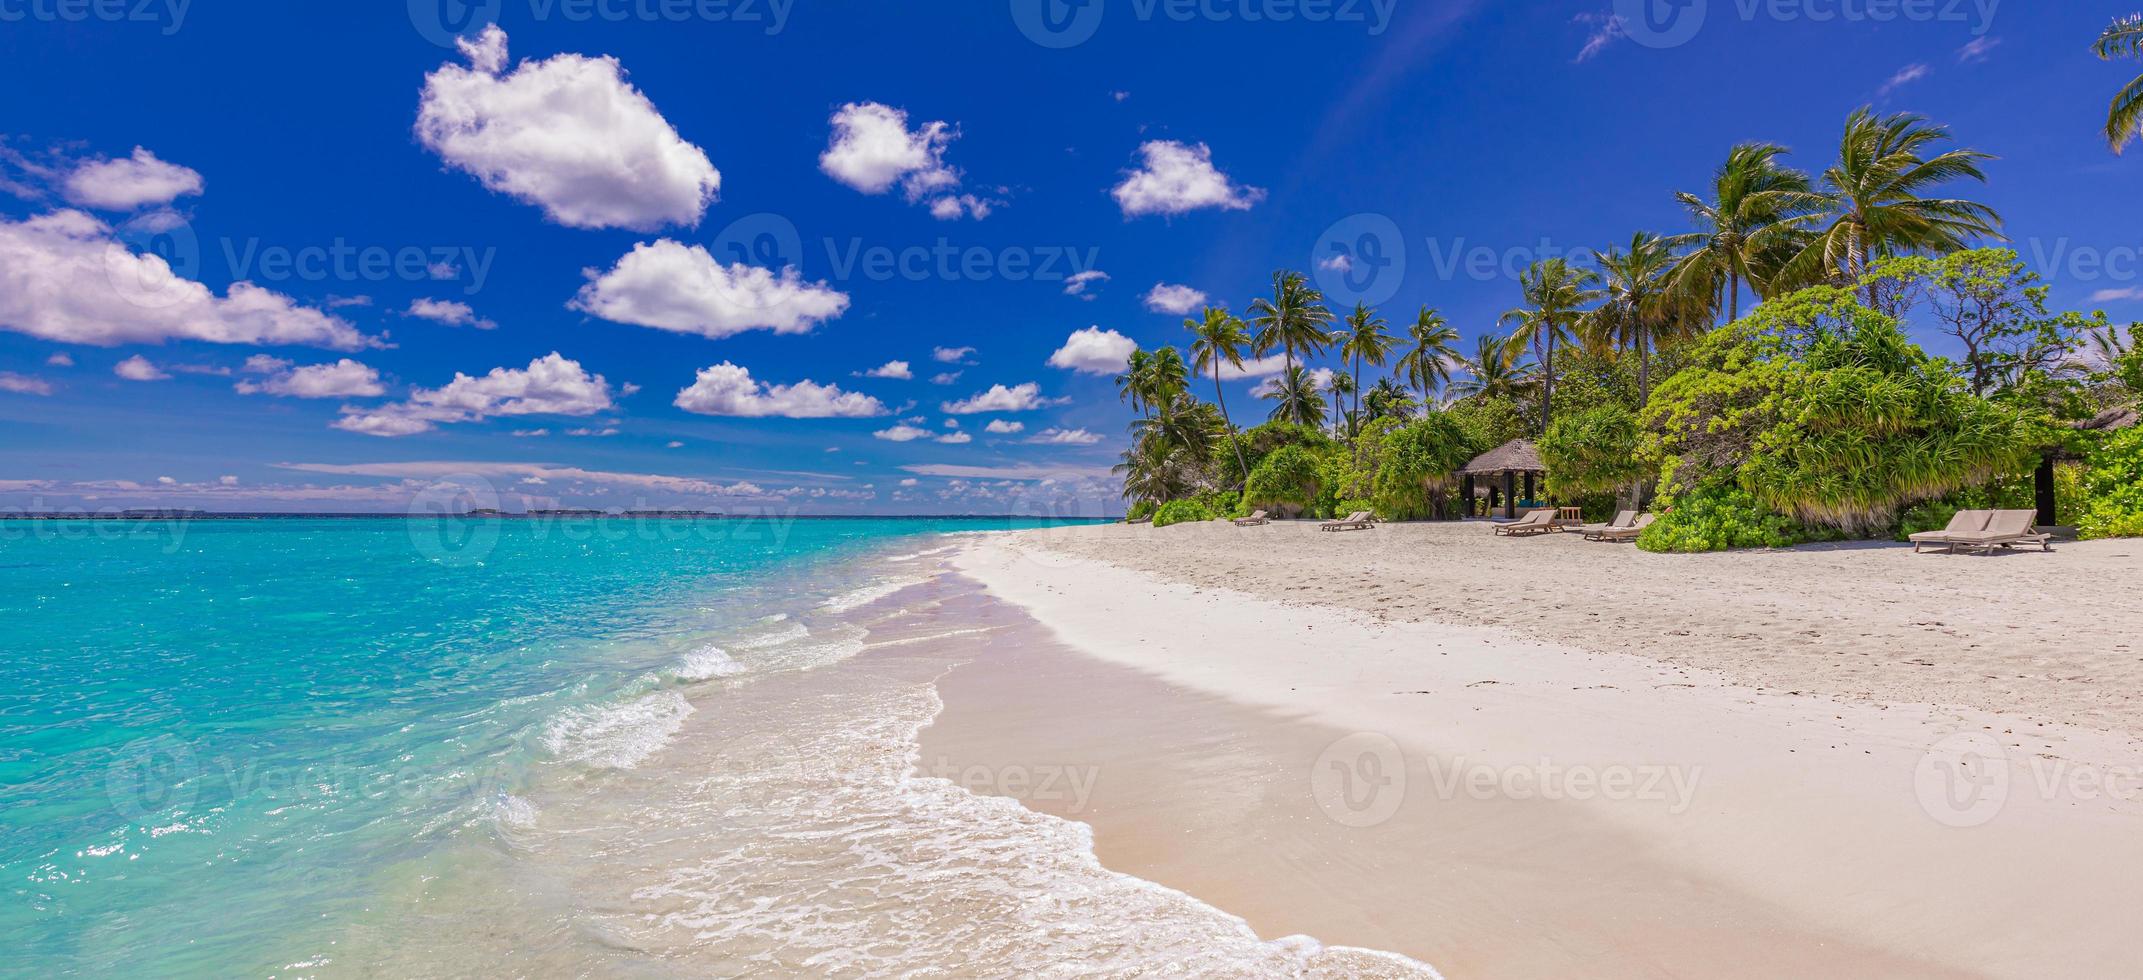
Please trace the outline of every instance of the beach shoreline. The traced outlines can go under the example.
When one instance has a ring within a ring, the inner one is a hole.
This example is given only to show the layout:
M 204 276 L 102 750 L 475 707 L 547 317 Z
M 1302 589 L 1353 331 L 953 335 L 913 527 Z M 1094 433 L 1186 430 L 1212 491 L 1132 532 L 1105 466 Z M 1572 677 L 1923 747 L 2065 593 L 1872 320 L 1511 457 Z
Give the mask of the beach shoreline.
M 1285 524 L 1260 537 L 1218 524 L 1160 530 L 1107 527 L 997 535 L 967 545 L 954 566 L 1033 617 L 1091 665 L 968 666 L 944 679 L 946 708 L 924 744 L 976 743 L 971 731 L 1026 732 L 1032 746 L 1083 745 L 1088 757 L 1117 758 L 1093 798 L 1113 802 L 1086 814 L 1104 864 L 1185 890 L 1247 919 L 1263 934 L 1295 932 L 1412 955 L 1456 975 L 1557 972 L 1640 976 L 1670 970 L 1994 977 L 2108 972 L 2126 960 L 2116 941 L 2125 898 L 2118 869 L 2143 856 L 2143 811 L 2120 778 L 2143 770 L 2137 741 L 2103 722 L 2127 710 L 2117 698 L 2038 699 L 2030 715 L 1975 708 L 1972 698 L 1885 701 L 1864 690 L 1758 688 L 1748 679 L 1788 668 L 1785 652 L 1756 650 L 1752 665 L 1703 665 L 1556 641 L 1501 626 L 1429 620 L 1403 598 L 1408 569 L 1443 580 L 1447 598 L 1476 580 L 1448 563 L 1493 553 L 1455 535 L 1490 536 L 1480 525 L 1382 529 L 1347 539 Z M 1033 686 L 1053 669 L 1121 694 L 1120 705 L 1067 710 L 1074 717 L 1120 717 L 1161 733 L 1226 730 L 1234 781 L 1263 788 L 1219 822 L 1295 860 L 1250 861 L 1212 832 L 1218 806 L 1195 791 L 1232 779 L 1170 780 L 1169 767 L 1212 768 L 1211 755 L 1170 750 L 1168 737 L 1143 739 L 1147 775 L 1109 780 L 1130 764 L 1057 723 L 1019 723 L 1013 711 L 963 708 L 985 700 L 1044 707 Z M 1844 568 L 1803 596 L 1798 613 L 1718 622 L 1683 614 L 1674 627 L 1699 638 L 1731 630 L 1799 654 L 1837 646 L 1789 639 L 1809 616 L 1852 619 L 1825 596 L 1897 573 L 1895 548 L 1718 555 L 1703 563 L 1716 581 L 1802 574 L 1811 561 Z M 1982 622 L 1954 611 L 1985 587 L 1973 576 L 2078 576 L 2126 559 L 2117 548 L 2071 546 L 2039 563 L 1926 556 L 1956 593 L 1930 604 L 1960 625 L 1943 634 L 1966 652 L 2001 624 L 1999 607 Z M 1688 566 L 1628 549 L 1576 552 L 1574 541 L 1492 543 L 1581 565 L 1623 563 L 1612 582 L 1639 603 L 1686 580 Z M 1396 804 L 1319 775 L 1380 760 L 1403 780 Z M 1609 620 L 1587 632 L 1550 615 L 1548 627 L 1604 637 L 1649 626 Z M 1971 766 L 1992 760 L 2009 767 L 1989 790 Z M 1171 837 L 1203 842 L 1172 858 L 1151 843 Z M 2103 580 L 2047 594 L 2088 603 Z M 1755 601 L 1789 607 L 1791 579 Z M 1879 609 L 1880 590 L 1860 585 L 1860 604 Z M 1294 574 L 1289 588 L 1256 589 Z M 1865 689 L 1901 688 L 1879 676 Z

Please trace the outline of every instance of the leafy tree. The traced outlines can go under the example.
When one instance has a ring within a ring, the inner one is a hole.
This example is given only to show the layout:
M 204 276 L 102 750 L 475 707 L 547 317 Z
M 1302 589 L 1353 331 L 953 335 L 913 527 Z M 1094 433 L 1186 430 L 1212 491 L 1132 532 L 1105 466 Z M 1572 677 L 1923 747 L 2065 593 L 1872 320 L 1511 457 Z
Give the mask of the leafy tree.
M 1511 357 L 1509 346 L 1503 338 L 1486 335 L 1478 338 L 1474 356 L 1461 359 L 1461 367 L 1467 376 L 1450 383 L 1451 392 L 1460 398 L 1493 398 L 1513 400 L 1529 396 L 1535 383 L 1531 365 Z
M 1413 416 L 1419 404 L 1409 390 L 1393 378 L 1385 377 L 1377 380 L 1363 396 L 1365 411 L 1364 425 L 1386 418 L 1406 419 Z
M 1959 198 L 1931 198 L 1922 195 L 1959 180 L 1986 181 L 1980 163 L 1992 157 L 1971 149 L 1952 149 L 1926 156 L 1951 140 L 1947 128 L 1930 124 L 1924 117 L 1906 112 L 1878 118 L 1865 106 L 1848 118 L 1837 161 L 1823 174 L 1822 208 L 1798 222 L 1816 230 L 1786 273 L 1798 282 L 1857 282 L 1879 256 L 1962 250 L 1978 237 L 1998 237 L 1999 215 L 1986 205 Z M 1875 283 L 1868 282 L 1869 304 L 1876 305 Z
M 2089 455 L 2083 479 L 2086 508 L 2078 522 L 2079 533 L 2086 538 L 2143 536 L 2143 425 L 2115 432 Z
M 1395 344 L 1395 339 L 1387 331 L 1388 323 L 1364 304 L 1358 303 L 1354 311 L 1347 317 L 1345 328 L 1336 335 L 1342 357 L 1352 362 L 1351 388 L 1358 393 L 1354 412 L 1359 415 L 1361 406 L 1358 394 L 1361 390 L 1360 376 L 1362 364 L 1366 362 L 1377 367 L 1384 367 Z M 1350 428 L 1350 433 L 1358 432 L 1357 428 Z
M 1256 329 L 1253 339 L 1254 352 L 1262 357 L 1277 347 L 1285 352 L 1285 366 L 1291 372 L 1296 366 L 1298 349 L 1308 355 L 1321 354 L 1330 342 L 1329 326 L 1334 318 L 1323 302 L 1324 296 L 1299 273 L 1281 271 L 1273 273 L 1273 296 L 1254 300 L 1250 307 L 1251 323 Z
M 1606 299 L 1583 319 L 1581 331 L 1592 346 L 1629 347 L 1637 356 L 1638 404 L 1649 398 L 1651 351 L 1662 340 L 1688 336 L 1694 317 L 1687 315 L 1690 304 L 1670 288 L 1675 261 L 1666 241 L 1648 233 L 1638 232 L 1626 250 L 1612 248 L 1598 259 Z
M 1169 501 L 1160 505 L 1153 515 L 1153 527 L 1160 528 L 1185 523 L 1209 522 L 1224 516 L 1214 511 L 1205 501 L 1197 499 L 1183 499 Z
M 1465 431 L 1472 451 L 1468 459 L 1527 434 L 1533 431 L 1518 402 L 1508 397 L 1496 396 L 1480 396 L 1453 403 L 1443 413 Z
M 1152 360 L 1152 353 L 1136 346 L 1128 356 L 1125 370 L 1113 378 L 1120 400 L 1126 402 L 1134 412 L 1143 414 L 1146 407 L 1145 398 L 1150 380 Z
M 1448 385 L 1451 379 L 1450 365 L 1458 358 L 1455 348 L 1460 336 L 1435 309 L 1423 306 L 1408 331 L 1409 347 L 1396 364 L 1395 372 L 1420 392 L 1421 402 L 1429 405 L 1431 392 Z
M 1442 519 L 1448 516 L 1453 487 L 1457 481 L 1457 471 L 1482 450 L 1463 426 L 1446 412 L 1431 412 L 1424 417 L 1381 431 L 1375 445 L 1364 449 L 1364 456 L 1375 461 L 1370 494 L 1377 514 L 1391 520 L 1407 520 L 1428 517 Z
M 1257 396 L 1276 403 L 1268 417 L 1269 421 L 1284 421 L 1321 429 L 1326 420 L 1325 406 L 1316 381 L 1307 369 L 1297 366 L 1288 368 Z
M 1760 299 L 1772 294 L 1772 280 L 1800 246 L 1794 220 L 1818 208 L 1822 199 L 1814 193 L 1807 175 L 1779 163 L 1787 149 L 1773 144 L 1749 143 L 1735 146 L 1714 175 L 1709 199 L 1685 191 L 1676 194 L 1699 230 L 1664 240 L 1664 249 L 1681 255 L 1668 275 L 1668 283 L 1680 304 L 1697 307 L 1714 315 L 1724 311 L 1728 322 L 1739 318 L 1741 291 L 1746 283 Z
M 1235 430 L 1226 408 L 1220 372 L 1223 364 L 1240 369 L 1242 365 L 1242 352 L 1249 340 L 1245 324 L 1224 309 L 1206 307 L 1200 319 L 1186 319 L 1183 326 L 1195 336 L 1191 349 L 1195 368 L 1201 373 L 1211 372 L 1217 403 L 1227 430 L 1231 433 Z M 1237 444 L 1238 479 L 1247 479 L 1249 467 Z
M 1507 341 L 1506 359 L 1513 359 L 1530 343 L 1541 367 L 1541 415 L 1544 426 L 1552 419 L 1557 344 L 1571 341 L 1584 306 L 1601 298 L 1597 273 L 1575 267 L 1560 257 L 1537 261 L 1521 275 L 1521 284 L 1527 305 L 1504 313 L 1503 322 L 1518 324 Z
M 1923 296 L 1945 333 L 1956 339 L 1964 350 L 1963 372 L 1972 394 L 1985 397 L 2026 384 L 2033 376 L 2048 376 L 2068 366 L 2085 333 L 2110 328 L 2102 312 L 2094 318 L 2073 312 L 2051 314 L 2046 307 L 2049 288 L 2020 261 L 2015 251 L 2004 249 L 1974 249 L 1933 258 L 1913 256 L 1877 261 L 1869 277 L 1889 287 L 1877 292 L 1891 301 L 1892 309 L 1907 309 Z
M 2109 109 L 2105 135 L 2114 151 L 2119 154 L 2143 126 L 2143 75 L 2139 75 L 2116 94 Z M 2143 14 L 2134 14 L 2115 20 L 2101 35 L 2094 45 L 2094 52 L 2103 60 L 2128 57 L 2143 58 Z
M 1285 516 L 1292 516 L 1314 508 L 1324 488 L 1321 459 L 1317 455 L 1299 444 L 1279 447 L 1258 463 L 1245 487 L 1243 502 L 1246 507 L 1264 509 Z
M 1641 431 L 1636 415 L 1622 405 L 1606 404 L 1578 412 L 1566 412 L 1547 431 L 1537 446 L 1547 471 L 1547 491 L 1560 499 L 1617 492 L 1657 472 L 1656 462 L 1648 462 L 1641 454 Z

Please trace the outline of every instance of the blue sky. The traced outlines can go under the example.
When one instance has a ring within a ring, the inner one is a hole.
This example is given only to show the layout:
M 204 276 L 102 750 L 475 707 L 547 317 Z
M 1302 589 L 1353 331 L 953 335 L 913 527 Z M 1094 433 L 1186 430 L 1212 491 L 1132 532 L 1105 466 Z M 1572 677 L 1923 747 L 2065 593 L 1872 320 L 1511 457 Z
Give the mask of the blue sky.
M 2113 156 L 2099 137 L 2106 100 L 2143 66 L 2099 63 L 2087 46 L 2122 5 L 1697 0 L 1631 31 L 1639 1 L 1401 3 L 1095 0 L 1045 22 L 1041 0 L 932 5 L 530 0 L 396 5 L 0 2 L 0 257 L 0 506 L 185 506 L 224 510 L 400 510 L 445 484 L 506 505 L 764 507 L 818 513 L 1116 512 L 1109 476 L 1129 418 L 1106 375 L 1123 342 L 1180 343 L 1184 289 L 1240 311 L 1278 268 L 1301 269 L 1367 233 L 1396 264 L 1375 280 L 1326 281 L 1339 299 L 1362 287 L 1396 325 L 1433 304 L 1469 337 L 1492 330 L 1526 261 L 1685 229 L 1672 190 L 1697 189 L 1735 141 L 1776 140 L 1811 172 L 1827 164 L 1845 115 L 1860 105 L 1925 113 L 1998 159 L 1974 195 L 2001 210 L 2016 248 L 2052 282 L 2057 304 L 2143 317 L 2143 237 L 2134 220 L 2143 160 Z M 1248 377 L 1228 383 L 1231 409 L 1262 416 Z M 139 256 L 145 247 L 172 258 L 165 276 Z

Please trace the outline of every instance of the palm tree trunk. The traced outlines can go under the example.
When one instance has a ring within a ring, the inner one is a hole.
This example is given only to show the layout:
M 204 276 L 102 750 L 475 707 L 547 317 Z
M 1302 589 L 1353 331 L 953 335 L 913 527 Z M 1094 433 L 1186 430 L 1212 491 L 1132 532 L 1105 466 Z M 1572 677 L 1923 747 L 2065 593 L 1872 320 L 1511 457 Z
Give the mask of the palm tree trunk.
M 1216 392 L 1216 402 L 1223 414 L 1224 422 L 1228 429 L 1229 440 L 1238 459 L 1239 471 L 1246 486 L 1248 474 L 1246 459 L 1243 454 L 1241 445 L 1225 405 L 1224 392 L 1221 382 L 1219 358 L 1215 357 L 1214 362 L 1214 377 Z
M 1361 355 L 1357 353 L 1353 370 L 1355 408 L 1354 415 L 1349 420 L 1348 424 L 1350 439 L 1358 439 L 1359 429 L 1359 420 L 1361 409 L 1361 388 L 1359 383 L 1361 360 Z
M 1635 338 L 1638 356 L 1638 380 L 1640 392 L 1639 408 L 1642 409 L 1649 401 L 1648 369 L 1649 365 L 1649 347 L 1647 334 L 1640 327 Z
M 1729 268 L 1729 308 L 1730 312 L 1728 322 L 1730 323 L 1739 319 L 1738 311 L 1739 307 L 1740 281 L 1738 269 Z
M 1547 334 L 1543 359 L 1544 379 L 1542 404 L 1543 408 L 1542 430 L 1544 434 L 1551 423 L 1552 415 L 1552 399 L 1555 379 L 1554 362 L 1555 344 L 1556 338 L 1551 324 Z

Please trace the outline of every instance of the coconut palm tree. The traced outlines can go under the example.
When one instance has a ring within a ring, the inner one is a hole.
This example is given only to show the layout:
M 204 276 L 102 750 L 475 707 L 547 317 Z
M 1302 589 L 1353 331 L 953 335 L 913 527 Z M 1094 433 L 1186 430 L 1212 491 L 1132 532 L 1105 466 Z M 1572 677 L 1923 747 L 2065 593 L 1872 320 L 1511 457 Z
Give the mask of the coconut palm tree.
M 1121 400 L 1129 404 L 1133 411 L 1143 414 L 1146 408 L 1145 398 L 1152 360 L 1152 353 L 1137 347 L 1128 356 L 1125 370 L 1113 378 Z
M 1397 374 L 1419 390 L 1423 404 L 1429 403 L 1431 391 L 1449 384 L 1451 363 L 1457 358 L 1455 347 L 1460 338 L 1457 331 L 1434 309 L 1423 306 L 1408 332 L 1409 348 L 1394 367 Z
M 1377 380 L 1363 396 L 1367 422 L 1387 417 L 1406 418 L 1413 416 L 1417 402 L 1412 392 L 1392 377 L 1385 377 Z
M 1188 392 L 1189 370 L 1180 351 L 1172 345 L 1164 345 L 1153 352 L 1147 371 L 1145 400 L 1151 406 L 1165 406 L 1182 398 Z
M 2121 153 L 2126 144 L 2143 129 L 2143 76 L 2139 76 L 2124 87 L 2114 98 L 2109 109 L 2106 136 L 2114 152 Z M 2094 44 L 2094 52 L 2104 61 L 2119 57 L 2143 57 L 2143 12 L 2114 20 Z
M 1823 200 L 1813 192 L 1807 175 L 1784 166 L 1778 161 L 1788 151 L 1774 144 L 1748 143 L 1734 147 L 1714 175 L 1709 199 L 1687 192 L 1676 193 L 1698 230 L 1667 239 L 1664 247 L 1681 255 L 1670 279 L 1676 291 L 1691 299 L 1701 299 L 1711 312 L 1725 311 L 1729 322 L 1738 318 L 1742 286 L 1749 285 L 1760 299 L 1771 295 L 1771 280 L 1779 267 L 1796 252 L 1799 233 L 1792 220 L 1819 207 Z
M 1988 206 L 1963 199 L 1922 197 L 1924 193 L 1956 180 L 1986 181 L 1979 164 L 1992 156 L 1969 149 L 1952 149 L 1929 156 L 1924 155 L 1951 140 L 1947 128 L 1930 124 L 1922 115 L 1904 113 L 1878 118 L 1865 106 L 1848 117 L 1838 161 L 1823 173 L 1823 206 L 1796 222 L 1817 229 L 1785 273 L 1798 281 L 1857 282 L 1874 258 L 1887 255 L 1962 249 L 1978 237 L 1999 237 L 2000 216 Z M 1869 301 L 1875 303 L 1874 284 L 1869 283 Z
M 1252 325 L 1256 327 L 1253 343 L 1253 352 L 1262 357 L 1277 347 L 1285 352 L 1287 370 L 1296 367 L 1296 350 L 1302 350 L 1306 356 L 1321 354 L 1329 342 L 1329 327 L 1334 317 L 1323 304 L 1324 296 L 1299 273 L 1280 271 L 1273 274 L 1273 297 L 1254 299 L 1250 307 Z
M 1533 367 L 1513 354 L 1523 355 L 1522 348 L 1515 353 L 1506 338 L 1492 335 L 1478 337 L 1476 353 L 1471 357 L 1458 358 L 1465 377 L 1451 380 L 1448 389 L 1459 398 L 1474 397 L 1520 399 L 1529 394 L 1534 382 Z
M 1582 307 L 1601 298 L 1597 273 L 1570 265 L 1566 259 L 1559 257 L 1537 261 L 1521 275 L 1521 285 L 1527 305 L 1504 313 L 1501 322 L 1517 324 L 1508 340 L 1510 357 L 1531 344 L 1541 367 L 1541 424 L 1544 430 L 1552 421 L 1552 404 L 1555 375 L 1554 357 L 1558 344 L 1573 340 L 1574 330 L 1584 313 Z
M 1195 368 L 1202 374 L 1210 372 L 1213 379 L 1217 404 L 1228 432 L 1233 433 L 1234 427 L 1226 409 L 1221 374 L 1222 364 L 1241 369 L 1243 349 L 1250 339 L 1244 323 L 1223 308 L 1205 307 L 1202 318 L 1184 320 L 1184 327 L 1194 335 L 1191 351 Z M 1240 443 L 1231 439 L 1243 479 L 1247 480 L 1248 468 Z
M 1345 406 L 1345 399 L 1358 391 L 1355 380 L 1345 372 L 1331 371 L 1326 382 L 1326 389 L 1333 398 L 1333 414 L 1332 418 L 1335 438 L 1346 438 L 1351 429 L 1352 420 Z
M 1269 421 L 1290 422 L 1308 427 L 1321 428 L 1326 419 L 1324 404 L 1315 379 L 1307 369 L 1295 365 L 1271 380 L 1258 397 L 1277 403 L 1268 417 Z
M 1384 367 L 1395 344 L 1395 339 L 1387 332 L 1388 322 L 1360 302 L 1346 320 L 1346 328 L 1335 334 L 1342 358 L 1352 362 L 1353 372 L 1350 388 L 1356 393 L 1355 416 L 1360 414 L 1360 374 L 1363 361 L 1377 367 Z M 1358 419 L 1350 421 L 1349 436 L 1358 435 Z
M 1633 236 L 1627 250 L 1612 248 L 1596 257 L 1606 296 L 1601 305 L 1586 315 L 1579 330 L 1586 340 L 1597 347 L 1627 347 L 1637 353 L 1639 406 L 1649 401 L 1649 366 L 1651 349 L 1658 341 L 1687 335 L 1689 319 L 1670 285 L 1676 261 L 1662 238 L 1642 231 Z

